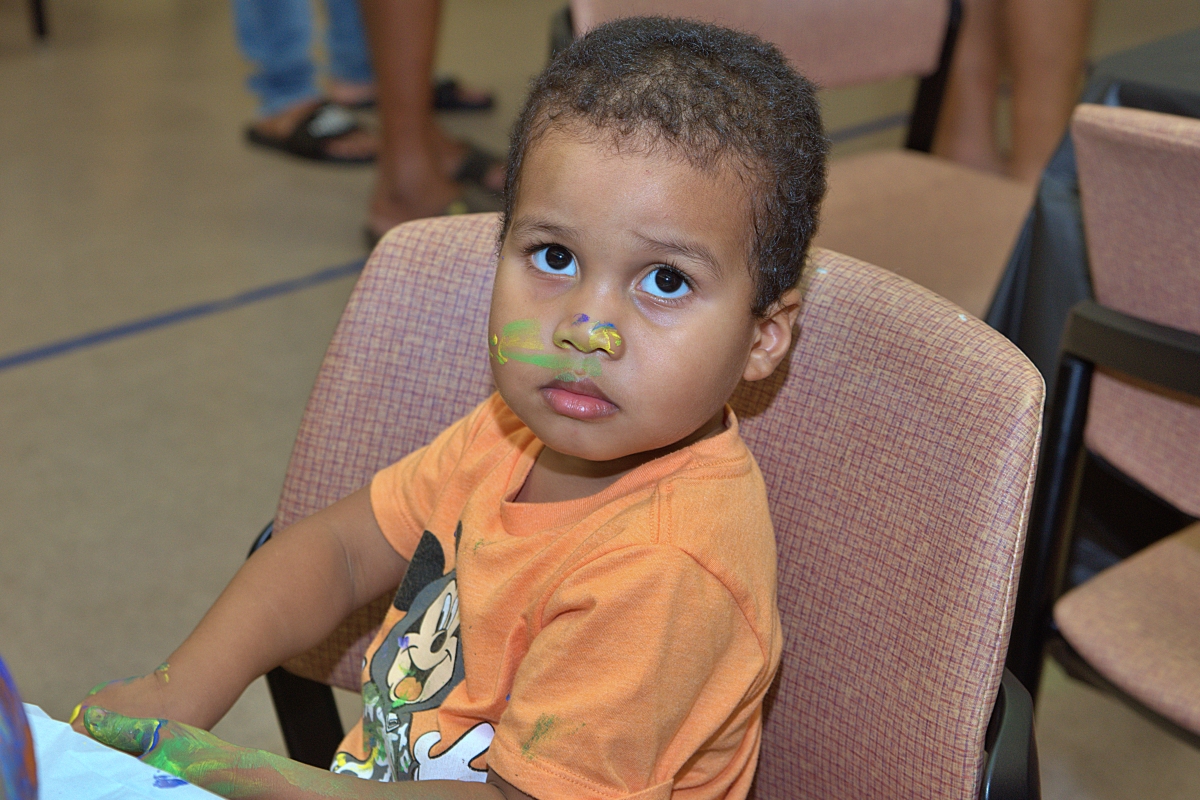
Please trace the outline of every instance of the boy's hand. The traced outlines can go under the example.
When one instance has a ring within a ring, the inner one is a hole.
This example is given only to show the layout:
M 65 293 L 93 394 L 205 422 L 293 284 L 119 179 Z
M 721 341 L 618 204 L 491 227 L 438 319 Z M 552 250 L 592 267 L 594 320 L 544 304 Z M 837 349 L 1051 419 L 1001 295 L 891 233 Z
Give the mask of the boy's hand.
M 78 717 L 86 733 L 105 745 L 138 757 L 145 763 L 201 787 L 211 789 L 227 797 L 237 797 L 239 771 L 259 766 L 254 757 L 269 755 L 230 744 L 203 729 L 165 719 L 129 717 L 97 706 L 87 706 Z
M 112 709 L 133 717 L 169 717 L 164 690 L 169 682 L 168 665 L 164 663 L 149 675 L 115 680 L 102 683 L 90 690 L 81 703 L 76 706 L 68 722 L 77 732 L 89 735 L 80 712 L 84 706 L 101 706 L 107 709 Z

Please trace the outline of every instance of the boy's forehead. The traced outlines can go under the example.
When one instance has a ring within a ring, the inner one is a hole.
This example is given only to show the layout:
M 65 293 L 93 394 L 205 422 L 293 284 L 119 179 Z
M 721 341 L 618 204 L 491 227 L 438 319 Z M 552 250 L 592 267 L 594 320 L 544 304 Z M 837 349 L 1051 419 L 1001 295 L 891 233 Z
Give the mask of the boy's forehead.
M 641 158 L 672 168 L 665 171 L 691 182 L 696 177 L 716 187 L 726 214 L 734 214 L 740 205 L 747 227 L 747 234 L 751 235 L 754 195 L 758 188 L 757 169 L 749 168 L 732 154 L 722 153 L 701 156 L 651 130 L 638 130 L 630 132 L 596 126 L 584 120 L 555 120 L 529 142 L 520 164 L 520 173 L 517 177 L 512 207 L 515 216 L 519 216 L 523 189 L 528 186 L 528 171 L 532 162 L 535 169 L 543 170 L 556 161 L 569 160 L 584 147 L 603 159 Z M 566 169 L 558 169 L 558 175 L 569 175 L 571 171 L 569 162 Z M 699 196 L 690 196 L 692 203 L 705 199 Z

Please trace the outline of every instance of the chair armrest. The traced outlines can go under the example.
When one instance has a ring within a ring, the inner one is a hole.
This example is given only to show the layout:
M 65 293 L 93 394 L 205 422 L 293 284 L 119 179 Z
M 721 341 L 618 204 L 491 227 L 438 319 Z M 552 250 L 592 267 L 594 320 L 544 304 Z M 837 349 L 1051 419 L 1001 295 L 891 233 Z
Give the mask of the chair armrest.
M 1040 800 L 1040 780 L 1033 726 L 1033 708 L 1030 694 L 1011 671 L 1006 668 L 989 725 L 985 745 L 986 755 L 980 795 L 980 800 Z
M 1098 366 L 1112 369 L 1172 390 L 1200 397 L 1200 335 L 1143 320 L 1086 300 L 1073 306 L 1062 340 L 1062 353 L 1077 356 Z

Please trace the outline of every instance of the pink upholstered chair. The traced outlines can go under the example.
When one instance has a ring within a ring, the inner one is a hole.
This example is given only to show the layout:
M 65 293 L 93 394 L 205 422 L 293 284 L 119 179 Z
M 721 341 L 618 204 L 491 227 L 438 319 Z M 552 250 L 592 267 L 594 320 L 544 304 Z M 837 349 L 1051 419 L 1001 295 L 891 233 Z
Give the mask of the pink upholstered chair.
M 823 87 L 833 89 L 911 76 L 922 78 L 914 104 L 905 150 L 879 150 L 831 161 L 829 187 L 815 244 L 885 267 L 948 298 L 979 318 L 985 313 L 1032 200 L 1033 187 L 927 155 L 931 144 L 958 24 L 958 0 L 705 0 L 570 0 L 571 23 L 576 34 L 614 18 L 639 14 L 659 14 L 700 19 L 746 30 L 778 45 L 799 71 Z
M 1200 747 L 1200 522 L 1145 549 L 1063 594 L 1073 550 L 1077 476 L 1085 446 L 1138 484 L 1194 519 L 1200 512 L 1200 120 L 1131 109 L 1084 105 L 1077 107 L 1072 124 L 1087 245 L 1096 301 L 1075 307 L 1063 340 L 1060 371 L 1047 430 L 1047 461 L 1042 468 L 1031 532 L 1030 572 L 1022 578 L 1020 619 L 1010 663 L 1034 693 L 1045 648 L 1074 675 L 1118 695 L 1181 737 Z
M 992 797 L 1036 797 L 1029 696 L 1013 681 L 998 699 L 1041 421 L 1042 381 L 1036 370 L 1007 340 L 940 297 L 895 275 L 841 255 L 820 251 L 811 258 L 798 337 L 787 364 L 769 381 L 741 386 L 734 399 L 744 434 L 766 477 L 780 552 L 780 600 L 786 639 L 783 667 L 769 705 L 756 794 L 757 798 L 976 797 L 983 783 Z M 276 518 L 278 530 L 365 484 L 376 470 L 424 443 L 492 391 L 483 344 L 496 234 L 494 215 L 419 220 L 391 231 L 372 255 L 335 334 L 301 425 Z M 358 690 L 360 657 L 389 600 L 385 597 L 353 616 L 330 640 L 271 675 L 288 744 L 333 749 L 331 741 L 305 743 L 283 694 L 313 686 L 295 676 Z

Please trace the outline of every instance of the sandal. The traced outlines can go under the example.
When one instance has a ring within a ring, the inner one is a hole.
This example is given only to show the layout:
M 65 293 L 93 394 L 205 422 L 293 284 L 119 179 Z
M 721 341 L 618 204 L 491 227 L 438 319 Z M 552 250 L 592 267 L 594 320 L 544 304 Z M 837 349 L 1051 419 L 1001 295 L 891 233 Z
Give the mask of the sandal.
M 484 181 L 488 174 L 496 167 L 505 165 L 505 160 L 469 142 L 464 142 L 466 153 L 451 178 L 456 182 L 474 184 L 490 195 L 497 195 L 501 194 L 487 186 Z
M 374 155 L 345 157 L 331 154 L 327 148 L 330 141 L 362 129 L 351 114 L 341 107 L 327 100 L 318 105 L 298 123 L 287 137 L 275 137 L 263 133 L 252 126 L 246 127 L 245 136 L 249 143 L 285 152 L 298 157 L 316 161 L 351 164 L 372 163 L 375 159 Z
M 489 92 L 481 93 L 481 97 L 475 100 L 469 99 L 463 92 L 457 80 L 452 78 L 435 82 L 433 89 L 434 98 L 433 109 L 441 111 L 478 111 L 491 109 L 494 105 L 494 96 Z

